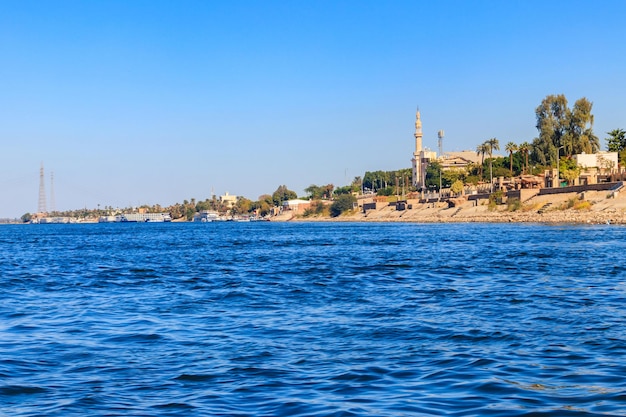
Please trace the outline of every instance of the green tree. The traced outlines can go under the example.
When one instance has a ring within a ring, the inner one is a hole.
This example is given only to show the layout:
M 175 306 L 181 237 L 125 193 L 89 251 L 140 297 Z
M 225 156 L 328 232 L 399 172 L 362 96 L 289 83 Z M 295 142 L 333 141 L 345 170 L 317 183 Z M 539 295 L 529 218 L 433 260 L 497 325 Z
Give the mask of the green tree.
M 489 154 L 490 170 L 490 180 L 492 184 L 493 182 L 493 151 L 495 150 L 499 150 L 499 143 L 498 139 L 494 138 L 492 138 L 483 143 L 486 145 L 488 154 Z
M 505 151 L 509 153 L 510 163 L 510 167 L 511 175 L 513 175 L 513 154 L 518 151 L 518 147 L 516 143 L 509 141 L 505 146 Z
M 440 182 L 443 187 L 450 184 L 443 178 L 445 178 L 442 174 L 441 164 L 437 161 L 433 161 L 428 164 L 426 168 L 425 187 L 428 189 L 435 189 L 439 190 Z
M 380 196 L 391 196 L 395 194 L 395 187 L 389 186 L 388 187 L 382 188 L 378 190 L 377 191 L 377 195 Z
M 563 157 L 560 159 L 559 170 L 559 176 L 567 181 L 568 185 L 571 185 L 574 180 L 579 177 L 581 169 L 573 158 L 569 157 Z
M 626 132 L 622 129 L 615 129 L 607 133 L 610 138 L 606 138 L 608 151 L 611 152 L 619 152 L 626 149 Z
M 591 112 L 593 103 L 583 97 L 576 101 L 572 109 L 569 109 L 567 99 L 562 95 L 550 95 L 545 98 L 535 111 L 539 136 L 533 142 L 533 155 L 535 160 L 544 165 L 556 165 L 557 149 L 563 146 L 565 156 L 582 153 L 596 153 L 599 149 L 599 140 L 592 130 L 594 118 Z
M 626 166 L 626 132 L 622 129 L 615 129 L 607 133 L 610 137 L 606 139 L 609 152 L 618 152 L 618 159 L 620 166 Z
M 464 181 L 467 173 L 465 169 L 457 169 L 451 168 L 443 171 L 441 175 L 443 180 L 444 180 L 445 184 L 452 184 L 457 181 L 465 182 Z
M 528 168 L 528 164 L 529 154 L 532 148 L 531 144 L 527 142 L 524 142 L 519 145 L 519 150 L 522 154 L 525 162 L 523 171 L 524 175 L 527 172 Z
M 316 200 L 321 199 L 324 194 L 324 190 L 323 187 L 316 185 L 312 184 L 304 190 L 308 195 L 311 200 Z
M 483 169 L 485 154 L 489 153 L 488 152 L 488 147 L 485 142 L 477 146 L 476 151 L 477 156 L 481 156 L 481 163 L 479 166 L 479 177 L 483 179 Z
M 459 193 L 460 195 L 463 191 L 464 185 L 462 181 L 461 180 L 457 180 L 451 185 L 450 190 L 451 192 L 458 195 Z
M 196 209 L 198 212 L 211 210 L 211 201 L 208 199 L 203 200 L 205 201 L 199 201 L 196 205 Z
M 596 153 L 600 148 L 600 143 L 598 138 L 593 132 L 593 128 L 594 116 L 591 114 L 593 103 L 583 97 L 576 101 L 570 113 L 569 128 L 569 136 L 572 142 L 572 154 L 589 153 Z
M 174 205 L 169 207 L 169 212 L 173 220 L 174 219 L 178 219 L 184 216 L 183 215 L 182 207 L 179 202 Z
M 380 189 L 384 189 L 390 186 L 395 186 L 395 180 L 397 177 L 400 181 L 404 180 L 404 184 L 408 185 L 412 176 L 412 172 L 411 167 L 394 171 L 375 171 L 373 172 L 367 171 L 363 178 L 363 188 L 371 190 L 377 193 Z
M 355 192 L 359 192 L 359 194 L 362 190 L 363 184 L 363 180 L 360 176 L 356 176 L 353 180 L 351 185 L 352 187 L 352 191 Z
M 297 194 L 293 191 L 289 190 L 285 185 L 280 185 L 277 189 L 272 195 L 272 199 L 276 207 L 277 206 L 281 206 L 283 202 L 289 200 L 297 198 Z
M 330 213 L 331 217 L 336 217 L 347 211 L 352 210 L 355 202 L 356 204 L 356 197 L 351 194 L 343 194 L 338 196 L 336 200 L 331 204 L 330 209 Z
M 244 197 L 238 197 L 235 205 L 232 210 L 234 215 L 235 214 L 242 214 L 249 213 L 252 211 L 252 207 L 253 205 L 252 201 Z
M 262 216 L 266 216 L 270 213 L 273 206 L 273 201 L 271 196 L 267 195 L 263 195 L 259 197 L 259 200 L 253 203 L 251 209 L 255 211 L 257 215 Z
M 350 194 L 353 192 L 351 184 L 350 186 L 337 187 L 334 191 L 334 195 L 338 196 L 339 195 L 346 194 Z
M 26 213 L 21 216 L 21 219 L 23 223 L 27 223 L 31 221 L 32 219 L 32 215 L 30 213 Z
M 562 95 L 550 95 L 543 99 L 541 103 L 535 110 L 536 120 L 536 127 L 540 135 L 533 142 L 536 160 L 544 165 L 555 164 L 556 148 L 569 141 L 568 136 L 569 114 L 567 99 Z
M 185 209 L 185 216 L 187 220 L 188 221 L 192 221 L 194 216 L 196 212 L 195 207 L 188 205 Z
M 363 180 L 363 186 L 375 192 L 379 189 L 387 187 L 388 175 L 383 171 L 372 171 L 374 172 L 366 171 Z
M 318 186 L 313 184 L 305 189 L 305 192 L 310 196 L 308 197 L 312 200 L 326 199 L 331 197 L 334 189 L 334 184 L 329 184 L 322 186 Z

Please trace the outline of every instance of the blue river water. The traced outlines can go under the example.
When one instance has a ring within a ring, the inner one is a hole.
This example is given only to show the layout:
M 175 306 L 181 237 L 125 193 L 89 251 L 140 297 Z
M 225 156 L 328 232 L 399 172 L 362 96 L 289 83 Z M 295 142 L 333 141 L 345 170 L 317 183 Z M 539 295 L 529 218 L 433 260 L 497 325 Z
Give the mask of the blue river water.
M 564 226 L 499 224 L 241 223 L 101 224 L 0 226 L 0 415 L 15 416 L 620 416 L 626 415 L 626 228 L 618 226 Z

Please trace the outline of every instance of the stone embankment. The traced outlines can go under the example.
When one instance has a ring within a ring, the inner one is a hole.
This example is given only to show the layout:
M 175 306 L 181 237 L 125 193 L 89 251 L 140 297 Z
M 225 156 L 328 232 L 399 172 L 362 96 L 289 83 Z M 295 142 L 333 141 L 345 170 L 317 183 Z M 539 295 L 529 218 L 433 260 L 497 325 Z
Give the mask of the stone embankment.
M 412 208 L 398 212 L 394 206 L 387 206 L 374 210 L 368 210 L 365 214 L 361 211 L 348 213 L 335 218 L 325 217 L 309 217 L 293 216 L 290 221 L 335 221 L 442 223 L 462 222 L 523 223 L 580 224 L 626 224 L 626 195 L 618 195 L 611 199 L 606 192 L 588 192 L 583 196 L 573 193 L 537 197 L 530 199 L 515 210 L 510 210 L 507 205 L 499 205 L 494 208 L 489 208 L 487 202 L 466 202 L 450 208 L 445 202 L 427 204 L 408 201 Z

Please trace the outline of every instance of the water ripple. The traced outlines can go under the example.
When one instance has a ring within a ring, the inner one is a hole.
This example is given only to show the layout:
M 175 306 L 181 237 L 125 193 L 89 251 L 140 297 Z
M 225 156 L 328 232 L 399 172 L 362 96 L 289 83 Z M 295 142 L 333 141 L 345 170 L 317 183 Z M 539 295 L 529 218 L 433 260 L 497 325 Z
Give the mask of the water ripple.
M 0 410 L 10 416 L 154 415 L 303 416 L 551 416 L 626 415 L 626 319 L 622 313 L 626 294 L 626 268 L 617 255 L 626 243 L 626 229 L 610 226 L 356 224 L 226 223 L 222 224 L 52 225 L 0 227 L 0 274 L 3 296 L 0 300 Z

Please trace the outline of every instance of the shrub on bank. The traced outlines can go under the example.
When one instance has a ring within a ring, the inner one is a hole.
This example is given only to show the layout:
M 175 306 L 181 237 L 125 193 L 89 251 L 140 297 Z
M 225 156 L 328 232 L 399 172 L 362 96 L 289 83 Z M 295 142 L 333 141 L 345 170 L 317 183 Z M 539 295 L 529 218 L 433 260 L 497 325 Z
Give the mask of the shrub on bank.
M 356 197 L 351 194 L 343 194 L 338 197 L 332 204 L 330 207 L 330 213 L 331 217 L 337 217 L 343 213 L 349 211 L 353 209 L 354 203 L 356 203 Z
M 520 210 L 522 206 L 521 201 L 519 198 L 511 198 L 507 200 L 507 209 L 509 212 L 516 211 Z
M 311 201 L 310 207 L 305 210 L 302 217 L 320 216 L 329 214 L 328 206 L 323 203 L 323 202 L 319 200 Z
M 488 209 L 491 211 L 495 210 L 498 204 L 502 204 L 503 194 L 504 196 L 503 191 L 499 190 L 495 192 L 494 192 L 489 195 L 489 200 Z
M 560 209 L 565 210 L 565 209 L 584 210 L 590 210 L 591 208 L 592 203 L 590 201 L 584 200 L 580 200 L 580 199 L 576 197 L 572 197 L 565 202 L 561 205 Z
M 590 210 L 591 208 L 591 202 L 585 200 L 581 200 L 581 201 L 576 202 L 573 207 L 576 210 Z

